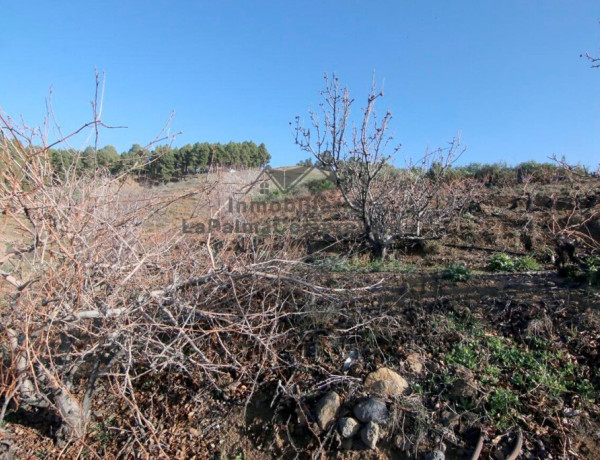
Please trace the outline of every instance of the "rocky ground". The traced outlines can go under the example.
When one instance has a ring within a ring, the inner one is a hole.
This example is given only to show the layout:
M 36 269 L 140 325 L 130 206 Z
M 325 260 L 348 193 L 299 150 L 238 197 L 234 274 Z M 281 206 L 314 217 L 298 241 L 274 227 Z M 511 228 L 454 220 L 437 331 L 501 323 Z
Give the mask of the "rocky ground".
M 548 273 L 525 275 L 511 274 L 477 275 L 466 283 L 454 283 L 437 275 L 385 274 L 389 283 L 366 303 L 341 311 L 315 309 L 309 317 L 304 316 L 280 353 L 283 362 L 261 373 L 259 382 L 239 382 L 232 376 L 223 379 L 221 391 L 208 392 L 175 373 L 140 384 L 138 399 L 147 416 L 163 427 L 160 441 L 173 458 L 236 458 L 259 459 L 289 457 L 306 458 L 470 458 L 481 438 L 483 443 L 481 458 L 506 458 L 519 444 L 520 458 L 597 458 L 600 454 L 600 425 L 598 355 L 600 340 L 599 292 Z M 119 402 L 99 398 L 89 440 L 89 451 L 105 458 L 118 458 L 117 452 L 131 441 L 125 430 L 133 415 Z M 7 431 L 16 447 L 16 458 L 50 458 L 58 453 L 52 439 L 52 426 L 42 414 L 23 413 L 13 417 Z M 336 285 L 351 284 L 356 275 L 343 273 L 328 280 Z M 376 281 L 382 274 L 361 274 L 362 281 Z M 126 456 L 137 457 L 131 450 Z

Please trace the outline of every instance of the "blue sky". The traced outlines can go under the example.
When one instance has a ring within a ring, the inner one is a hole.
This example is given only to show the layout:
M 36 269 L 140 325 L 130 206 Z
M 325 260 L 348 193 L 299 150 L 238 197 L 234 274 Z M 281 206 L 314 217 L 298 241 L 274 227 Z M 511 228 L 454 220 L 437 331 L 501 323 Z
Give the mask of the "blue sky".
M 340 0 L 86 1 L 3 1 L 0 19 L 0 109 L 15 119 L 22 116 L 29 126 L 42 124 L 50 88 L 56 117 L 65 132 L 90 120 L 95 68 L 106 73 L 106 88 L 102 120 L 111 125 L 126 125 L 127 129 L 102 131 L 99 145 L 114 144 L 120 152 L 128 150 L 133 143 L 145 144 L 154 138 L 174 110 L 171 132 L 184 131 L 173 143 L 178 146 L 198 141 L 221 142 L 251 140 L 265 143 L 273 157 L 272 165 L 293 164 L 306 157 L 294 144 L 289 122 L 317 107 L 324 72 L 335 71 L 357 100 L 355 113 L 364 105 L 374 70 L 379 81 L 385 80 L 385 98 L 381 100 L 379 111 L 392 110 L 394 138 L 403 146 L 398 156 L 419 158 L 427 147 L 443 146 L 459 132 L 468 148 L 461 163 L 505 161 L 512 164 L 528 160 L 546 161 L 549 155 L 565 156 L 569 162 L 596 166 L 600 161 L 600 69 L 593 70 L 580 53 L 600 53 L 600 3 L 596 0 L 434 0 Z M 77 138 L 72 147 L 81 148 L 85 139 Z M 55 138 L 57 130 L 51 129 L 48 137 Z

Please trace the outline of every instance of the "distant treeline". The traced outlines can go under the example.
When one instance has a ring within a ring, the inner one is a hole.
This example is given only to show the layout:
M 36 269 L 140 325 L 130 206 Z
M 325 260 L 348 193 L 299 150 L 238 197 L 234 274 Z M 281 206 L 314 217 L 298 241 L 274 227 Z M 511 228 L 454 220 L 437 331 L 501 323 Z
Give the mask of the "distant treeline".
M 598 171 L 591 171 L 585 166 L 580 165 L 574 166 L 569 166 L 564 158 L 551 162 L 544 162 L 528 161 L 512 166 L 503 161 L 491 164 L 483 163 L 472 163 L 465 165 L 453 165 L 448 168 L 439 163 L 434 162 L 427 171 L 415 166 L 422 173 L 426 172 L 430 178 L 443 177 L 447 179 L 473 179 L 484 183 L 489 186 L 503 186 L 521 183 L 548 183 L 565 179 L 573 174 L 577 176 L 584 177 L 591 175 L 597 175 Z M 297 166 L 313 166 L 313 159 L 309 158 L 298 162 Z M 323 167 L 320 163 L 316 163 L 315 167 Z
M 68 171 L 76 171 L 82 174 L 100 168 L 104 168 L 116 175 L 127 173 L 154 182 L 165 182 L 182 178 L 188 175 L 207 171 L 213 168 L 219 167 L 238 168 L 262 167 L 268 164 L 271 157 L 264 143 L 257 145 L 251 141 L 245 141 L 240 143 L 232 142 L 227 144 L 200 142 L 176 148 L 166 145 L 158 146 L 151 151 L 135 143 L 128 151 L 119 154 L 114 146 L 108 145 L 97 150 L 89 147 L 82 151 L 70 149 L 50 149 L 49 154 L 52 167 L 56 174 L 62 177 Z
M 560 160 L 554 163 L 530 161 L 524 162 L 513 166 L 509 166 L 504 162 L 490 164 L 472 163 L 462 166 L 454 166 L 446 173 L 454 178 L 473 178 L 488 185 L 496 185 L 501 186 L 519 183 L 535 182 L 536 183 L 548 183 L 564 179 L 571 173 L 582 176 L 587 176 L 591 174 L 587 167 L 579 165 L 577 166 L 567 166 L 565 160 Z M 430 170 L 429 174 L 435 174 L 440 166 L 434 163 Z

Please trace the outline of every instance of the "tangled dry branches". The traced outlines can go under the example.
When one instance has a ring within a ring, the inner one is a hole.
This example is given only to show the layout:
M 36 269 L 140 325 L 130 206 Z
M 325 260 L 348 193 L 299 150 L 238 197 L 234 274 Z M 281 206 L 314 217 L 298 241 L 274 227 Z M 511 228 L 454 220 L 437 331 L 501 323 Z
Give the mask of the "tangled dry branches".
M 256 384 L 263 370 L 290 365 L 277 349 L 293 328 L 294 317 L 309 314 L 302 306 L 322 302 L 345 302 L 353 294 L 344 290 L 319 287 L 286 271 L 287 262 L 256 254 L 275 254 L 285 260 L 285 248 L 237 253 L 214 248 L 215 234 L 200 238 L 182 234 L 180 227 L 164 220 L 163 211 L 180 200 L 192 198 L 212 209 L 211 195 L 216 185 L 208 182 L 194 192 L 163 194 L 135 189 L 127 182 L 97 170 L 91 175 L 82 175 L 72 167 L 57 175 L 50 165 L 50 151 L 43 139 L 35 139 L 3 118 L 0 139 L 0 204 L 5 241 L 10 243 L 1 255 L 3 281 L 1 323 L 0 419 L 22 407 L 51 412 L 63 422 L 56 436 L 61 443 L 85 443 L 96 395 L 100 386 L 126 405 L 136 420 L 134 439 L 147 456 L 168 455 L 161 449 L 155 424 L 140 407 L 137 398 L 137 384 L 149 375 L 182 374 L 201 387 L 219 391 L 219 381 L 225 375 Z M 148 439 L 155 439 L 156 450 L 150 453 L 145 446 Z M 261 244 L 273 244 L 267 235 Z

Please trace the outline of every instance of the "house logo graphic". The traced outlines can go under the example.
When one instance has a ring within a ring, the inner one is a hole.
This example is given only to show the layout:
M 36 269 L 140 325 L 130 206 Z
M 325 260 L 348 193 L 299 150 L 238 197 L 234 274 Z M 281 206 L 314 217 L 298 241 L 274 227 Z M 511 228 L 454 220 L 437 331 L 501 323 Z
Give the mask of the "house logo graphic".
M 320 192 L 325 180 L 335 184 L 335 175 L 329 171 L 313 166 L 292 166 L 287 167 L 263 169 L 256 179 L 236 191 L 232 191 L 228 199 L 207 219 L 198 218 L 182 219 L 182 233 L 207 234 L 213 232 L 219 232 L 225 234 L 244 234 L 273 235 L 285 232 L 289 235 L 314 234 L 321 233 L 350 234 L 356 231 L 356 222 L 350 219 L 339 222 L 322 221 L 317 217 L 323 213 L 327 215 L 340 209 L 340 201 Z M 287 195 L 290 191 L 295 192 L 302 191 L 292 196 Z M 313 217 L 307 219 L 301 218 L 308 213 Z M 264 196 L 257 196 L 250 192 L 258 192 Z M 323 190 L 331 190 L 329 186 Z M 300 191 L 300 187 L 307 188 Z
M 306 183 L 316 180 L 328 180 L 335 183 L 334 175 L 329 171 L 313 166 L 294 166 L 290 167 L 274 168 L 269 167 L 265 168 L 256 180 L 254 185 L 259 184 L 259 191 L 262 195 L 270 193 L 275 189 L 283 193 L 286 193 Z

